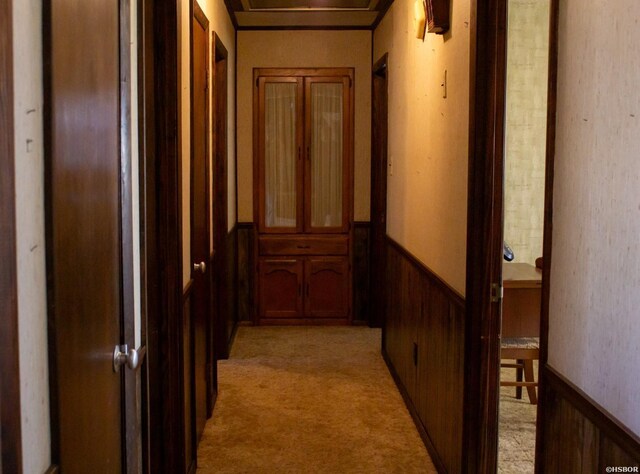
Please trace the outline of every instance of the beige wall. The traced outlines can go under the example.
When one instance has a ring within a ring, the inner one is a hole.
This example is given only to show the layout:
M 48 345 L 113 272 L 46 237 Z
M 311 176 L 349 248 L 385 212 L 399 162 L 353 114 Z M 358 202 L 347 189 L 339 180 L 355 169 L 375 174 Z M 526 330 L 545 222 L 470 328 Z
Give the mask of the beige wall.
M 514 251 L 516 261 L 534 264 L 536 258 L 542 256 L 546 137 L 547 90 L 549 33 L 549 0 L 509 0 L 507 60 L 507 96 L 505 152 L 504 237 Z
M 178 30 L 181 55 L 180 62 L 181 113 L 182 163 L 183 256 L 183 281 L 185 285 L 189 281 L 191 273 L 190 234 L 190 61 L 189 53 L 190 47 L 189 27 L 190 23 L 189 12 L 189 0 L 180 0 L 180 18 Z M 209 33 L 215 32 L 220 38 L 228 52 L 227 64 L 228 70 L 228 96 L 227 100 L 228 120 L 227 142 L 228 168 L 228 230 L 232 229 L 236 222 L 235 129 L 235 31 L 223 1 L 217 0 L 197 0 L 209 21 Z M 210 109 L 213 110 L 213 96 L 210 96 Z M 214 151 L 210 141 L 210 152 Z M 212 123 L 210 115 L 210 127 Z M 211 53 L 211 42 L 209 48 Z
M 253 222 L 253 92 L 253 68 L 266 67 L 355 67 L 355 130 L 354 181 L 355 185 L 354 216 L 356 221 L 369 221 L 370 181 L 370 155 L 371 41 L 371 31 L 238 31 L 238 217 L 241 222 Z
M 23 459 L 23 473 L 28 474 L 43 473 L 50 466 L 50 431 L 45 255 L 44 208 L 43 98 L 42 83 L 42 8 L 40 0 L 13 0 L 13 23 L 15 119 L 16 226 L 17 248 L 18 308 L 20 390 Z
M 396 0 L 374 34 L 374 62 L 385 53 L 389 52 L 389 131 L 388 216 L 387 233 L 460 293 L 465 293 L 469 105 L 470 43 L 470 0 L 452 1 L 451 30 L 444 36 L 428 34 L 424 42 L 414 37 L 414 0 Z M 442 84 L 445 70 L 447 71 L 447 99 L 443 98 Z
M 640 195 L 640 58 L 637 46 L 640 42 L 640 3 L 636 0 L 621 0 L 608 4 L 605 22 L 600 4 L 576 0 L 560 1 L 557 125 L 553 221 L 553 238 L 549 326 L 549 363 L 637 434 L 640 434 L 640 380 L 638 366 L 640 351 Z

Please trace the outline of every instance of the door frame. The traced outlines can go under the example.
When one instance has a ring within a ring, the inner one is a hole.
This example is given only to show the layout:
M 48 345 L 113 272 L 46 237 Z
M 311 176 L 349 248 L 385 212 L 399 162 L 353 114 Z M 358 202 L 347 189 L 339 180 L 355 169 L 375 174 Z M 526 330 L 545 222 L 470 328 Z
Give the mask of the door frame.
M 384 280 L 386 272 L 386 230 L 387 196 L 388 133 L 388 53 L 385 53 L 372 67 L 372 110 L 371 185 L 371 197 L 370 210 L 375 208 L 383 210 L 385 230 L 377 241 L 374 237 L 376 227 L 372 221 L 378 217 L 372 214 L 370 218 L 370 240 L 371 244 L 370 253 L 370 271 L 369 294 L 372 299 L 378 299 L 378 303 L 385 300 L 386 285 Z M 376 100 L 374 83 L 377 77 L 384 76 L 384 124 L 376 122 L 377 115 L 372 112 Z M 383 327 L 386 318 L 385 313 L 386 308 L 384 304 L 370 304 L 371 317 L 369 323 L 369 327 Z M 375 135 L 377 131 L 381 132 L 380 140 L 383 146 L 379 153 L 375 149 Z M 380 261 L 376 260 L 375 255 L 379 257 Z M 379 188 L 374 184 L 379 183 Z
M 218 271 L 211 274 L 211 286 L 216 302 L 211 309 L 216 311 L 212 316 L 211 352 L 212 356 L 212 379 L 209 409 L 212 413 L 217 386 L 215 367 L 216 360 L 228 358 L 230 349 L 229 331 L 228 276 L 227 268 L 229 255 L 227 251 L 228 217 L 228 145 L 227 141 L 228 121 L 228 52 L 218 34 L 214 30 L 211 34 L 211 69 L 212 119 L 212 182 L 212 201 L 213 247 L 210 257 L 211 268 Z M 218 65 L 223 62 L 223 73 L 218 74 Z
M 210 280 L 213 270 L 210 264 L 211 203 L 210 131 L 210 87 L 208 82 L 210 77 L 210 69 L 209 20 L 197 1 L 191 0 L 190 5 L 189 33 L 190 83 L 190 225 L 190 246 L 191 264 L 194 260 L 195 233 L 194 218 L 194 178 L 196 173 L 194 164 L 195 158 L 195 124 L 194 52 L 194 19 L 203 28 L 204 34 L 206 88 L 205 93 L 205 124 L 204 128 L 205 154 L 205 210 L 206 216 L 205 231 L 207 268 L 205 272 L 206 306 L 204 317 L 206 321 L 205 328 L 205 389 L 206 393 L 205 412 L 206 419 L 211 413 L 212 402 L 211 398 L 212 372 L 211 368 L 214 363 L 211 350 L 212 343 L 211 338 L 211 322 L 210 312 L 213 305 L 210 289 Z M 184 382 L 191 384 L 191 412 L 190 417 L 192 429 L 193 452 L 197 457 L 198 436 L 196 378 L 196 318 L 194 314 L 195 305 L 190 304 L 191 313 L 182 317 L 191 317 L 191 342 L 190 346 L 191 374 L 184 374 Z M 197 285 L 192 283 L 190 299 L 196 292 Z M 195 283 L 194 271 L 191 271 L 191 282 Z
M 142 4 L 140 17 L 142 36 L 140 51 L 140 145 L 140 187 L 142 199 L 141 223 L 143 230 L 142 258 L 143 278 L 143 296 L 147 317 L 147 364 L 143 365 L 146 379 L 143 385 L 143 419 L 148 435 L 144 441 L 146 452 L 144 472 L 182 472 L 185 466 L 184 451 L 184 399 L 182 381 L 182 264 L 181 167 L 179 147 L 180 114 L 179 91 L 179 52 L 178 33 L 179 3 L 174 0 L 140 0 Z
M 501 301 L 492 301 L 492 284 L 501 285 L 502 269 L 504 148 L 506 78 L 507 0 L 490 0 L 486 2 L 475 0 L 472 4 L 470 62 L 470 107 L 467 248 L 464 421 L 463 434 L 463 472 L 494 473 L 497 468 Z M 540 360 L 541 367 L 546 362 L 548 334 L 548 311 L 551 258 L 552 203 L 555 136 L 557 59 L 558 0 L 550 0 L 550 43 L 546 153 L 542 299 L 541 303 Z M 537 459 L 543 434 L 538 420 L 536 455 Z M 537 419 L 541 421 L 544 411 L 544 401 L 539 399 Z M 542 392 L 545 380 L 540 378 L 538 390 Z
M 12 2 L 0 2 L 0 97 L 5 99 L 0 101 L 0 236 L 0 259 L 3 263 L 0 269 L 0 347 L 0 465 L 3 471 L 20 473 L 22 469 L 22 455 L 18 326 L 17 283 L 16 238 L 14 116 L 13 45 Z

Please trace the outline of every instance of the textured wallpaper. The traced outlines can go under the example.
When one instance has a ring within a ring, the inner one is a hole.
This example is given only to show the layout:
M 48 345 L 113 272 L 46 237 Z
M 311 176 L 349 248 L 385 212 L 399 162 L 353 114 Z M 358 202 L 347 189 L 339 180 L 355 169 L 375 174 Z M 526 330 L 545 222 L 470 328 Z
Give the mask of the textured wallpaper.
M 619 0 L 608 4 L 607 17 L 616 21 L 602 22 L 602 4 L 577 0 L 565 0 L 560 3 L 556 151 L 554 170 L 553 241 L 550 282 L 548 363 L 581 389 L 636 434 L 640 435 L 640 253 L 640 58 L 638 53 L 640 8 L 639 0 Z
M 532 263 L 542 255 L 545 166 L 549 23 L 549 0 L 509 0 L 508 31 L 506 137 L 504 221 L 504 235 L 515 254 L 515 261 Z

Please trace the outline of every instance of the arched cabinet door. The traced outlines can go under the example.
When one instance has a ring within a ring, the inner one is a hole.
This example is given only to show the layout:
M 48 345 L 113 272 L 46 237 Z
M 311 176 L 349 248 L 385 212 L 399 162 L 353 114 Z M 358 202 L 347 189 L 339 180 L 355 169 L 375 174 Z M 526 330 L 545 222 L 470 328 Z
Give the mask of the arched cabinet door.
M 260 259 L 259 268 L 259 313 L 260 319 L 286 319 L 299 318 L 303 309 L 303 260 L 298 258 L 273 257 Z
M 305 316 L 312 318 L 346 319 L 349 315 L 350 289 L 348 257 L 309 257 L 305 262 Z

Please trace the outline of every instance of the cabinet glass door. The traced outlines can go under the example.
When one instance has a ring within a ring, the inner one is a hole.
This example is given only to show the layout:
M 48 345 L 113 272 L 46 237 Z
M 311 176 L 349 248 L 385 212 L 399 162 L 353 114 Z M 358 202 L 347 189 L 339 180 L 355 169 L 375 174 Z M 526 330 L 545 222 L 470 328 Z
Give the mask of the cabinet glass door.
M 329 78 L 306 78 L 306 119 L 307 153 L 306 182 L 306 226 L 308 231 L 323 232 L 341 232 L 346 230 L 347 214 L 348 210 L 345 205 L 347 188 L 346 171 L 348 151 L 346 109 L 349 105 L 346 96 L 348 86 L 343 79 Z
M 302 208 L 299 197 L 301 192 L 300 145 L 300 116 L 301 102 L 300 98 L 301 80 L 294 78 L 271 78 L 261 81 L 260 86 L 263 90 L 261 95 L 260 145 L 262 157 L 260 169 L 260 179 L 263 184 L 260 202 L 260 215 L 265 217 L 261 223 L 262 231 L 271 232 L 295 231 L 301 228 L 301 214 Z

